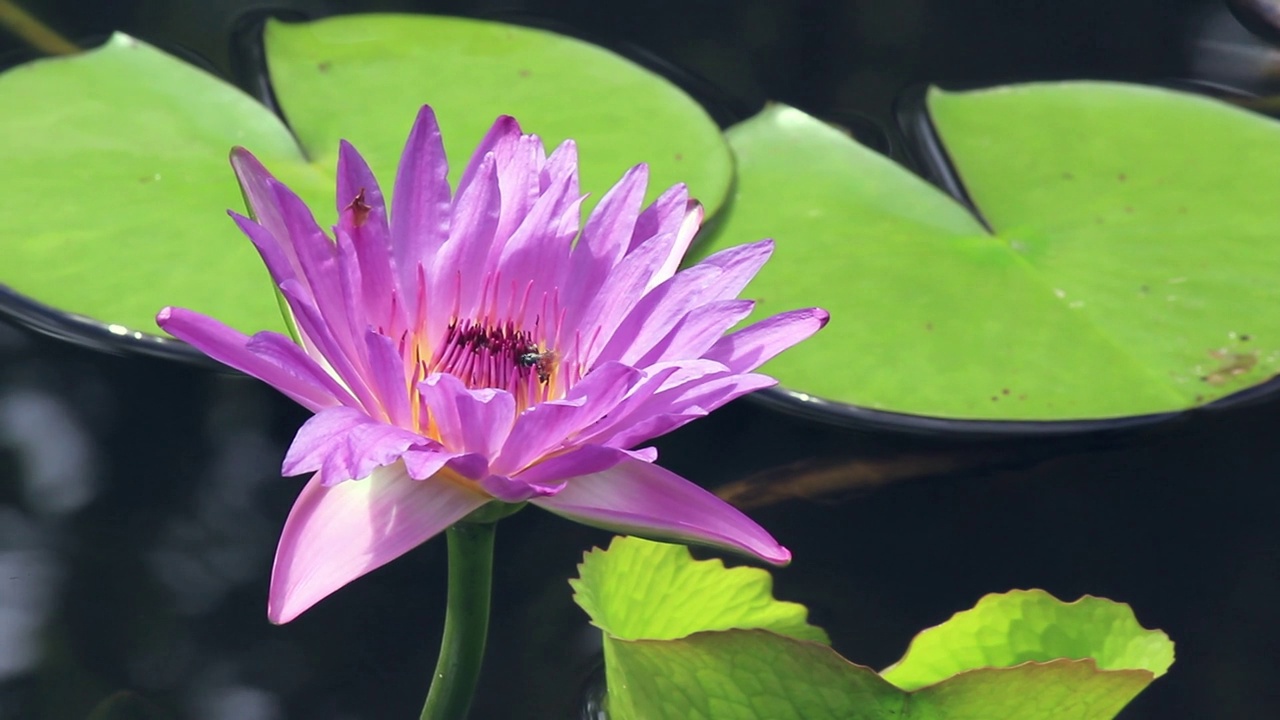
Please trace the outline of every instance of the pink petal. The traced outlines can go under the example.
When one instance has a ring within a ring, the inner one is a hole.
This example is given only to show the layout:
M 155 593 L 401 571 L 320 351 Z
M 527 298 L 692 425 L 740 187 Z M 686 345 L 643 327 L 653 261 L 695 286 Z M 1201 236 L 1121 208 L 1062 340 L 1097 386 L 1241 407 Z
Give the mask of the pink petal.
M 297 280 L 301 281 L 307 293 L 303 297 L 311 302 L 323 317 L 331 335 L 350 357 L 358 357 L 356 338 L 365 329 L 362 321 L 353 316 L 356 309 L 350 290 L 343 287 L 339 268 L 338 249 L 319 226 L 305 203 L 286 186 L 271 179 L 268 184 L 275 194 L 287 235 L 282 238 L 295 254 L 300 270 Z M 278 284 L 283 289 L 285 282 Z
M 335 199 L 336 211 L 340 216 L 357 197 L 363 194 L 363 199 L 368 208 L 368 214 L 364 220 L 369 221 L 381 218 L 385 226 L 386 213 L 385 200 L 379 184 L 365 160 L 355 147 L 345 140 L 339 142 Z
M 437 301 L 428 306 L 428 335 L 435 338 L 454 313 L 459 317 L 472 317 L 477 313 L 481 300 L 483 273 L 476 271 L 482 268 L 494 243 L 494 234 L 497 228 L 501 205 L 495 156 L 489 153 L 473 163 L 470 177 L 460 185 L 454 204 L 449 240 L 437 255 L 429 259 L 428 286 L 442 297 L 455 297 L 456 308 L 449 303 Z
M 648 447 L 631 450 L 622 450 L 628 455 L 642 462 L 651 463 L 657 460 L 658 454 L 657 448 L 652 447 Z
M 497 240 L 484 269 L 487 270 L 495 266 L 504 244 L 527 215 L 541 193 L 540 188 L 540 174 L 546 158 L 542 143 L 536 135 L 502 136 L 494 148 L 501 198 L 501 207 L 499 223 L 495 236 Z
M 327 486 L 366 477 L 378 467 L 392 465 L 409 451 L 425 452 L 440 450 L 440 444 L 405 429 L 374 420 L 359 410 L 347 407 L 334 407 L 321 411 L 308 420 L 298 432 L 286 455 L 282 469 L 284 475 L 295 475 L 316 471 L 320 482 Z M 453 457 L 452 453 L 443 453 L 438 460 L 439 467 Z
M 249 151 L 242 147 L 234 147 L 230 155 L 230 162 L 239 182 L 251 219 L 267 230 L 268 235 L 278 243 L 281 252 L 296 272 L 300 272 L 297 259 L 289 242 L 289 237 L 272 185 L 276 180 L 265 167 Z
M 323 369 L 293 340 L 277 333 L 265 331 L 256 334 L 250 338 L 246 346 L 253 353 L 278 365 L 291 368 L 300 376 L 325 389 L 343 405 L 355 407 L 359 404 L 346 388 L 341 385 L 327 372 Z
M 666 387 L 668 380 L 683 369 L 679 364 L 671 363 L 664 366 L 645 368 L 645 378 L 634 385 L 630 393 L 605 416 L 594 424 L 581 430 L 574 440 L 579 444 L 596 444 L 617 446 L 607 440 L 621 428 L 626 428 L 652 414 L 646 411 L 646 406 L 653 395 Z M 721 371 L 724 367 L 714 363 L 715 372 Z M 693 361 L 698 365 L 708 365 L 702 361 Z
M 478 481 L 481 489 L 496 499 L 503 502 L 513 504 L 525 502 L 536 497 L 545 497 L 561 490 L 564 486 L 564 481 L 548 486 L 536 486 L 505 476 L 491 474 Z
M 578 432 L 611 412 L 643 376 L 639 370 L 616 363 L 608 363 L 594 369 L 573 387 L 564 399 L 541 403 L 527 410 L 518 417 L 499 454 L 493 463 L 493 472 L 505 475 L 512 475 L 524 470 L 526 466 L 572 442 Z
M 497 277 L 519 280 L 519 284 L 504 283 L 497 288 L 496 306 L 519 325 L 531 325 L 537 313 L 538 306 L 526 308 L 528 316 L 509 311 L 522 305 L 520 298 L 526 295 L 539 298 L 552 291 L 558 275 L 557 269 L 567 265 L 571 244 L 577 233 L 577 210 L 581 198 L 567 194 L 570 186 L 576 185 L 576 175 L 566 174 L 557 178 L 555 184 L 535 202 L 522 222 L 506 242 L 497 261 Z M 565 219 L 570 219 L 573 223 L 565 226 Z
M 418 386 L 425 406 L 444 446 L 453 452 L 475 454 L 491 460 L 498 453 L 511 429 L 515 414 L 515 399 L 509 392 L 490 388 L 472 389 L 467 387 L 457 378 L 448 374 L 436 373 L 429 376 Z
M 265 227 L 251 219 L 233 211 L 228 211 L 228 215 L 233 219 L 237 226 L 250 240 L 263 260 L 274 283 L 278 286 L 284 282 L 297 279 L 301 283 L 300 270 L 296 266 L 296 257 L 285 251 L 285 243 L 282 243 Z
M 370 385 L 380 403 L 381 408 L 390 422 L 401 427 L 413 427 L 413 421 L 404 362 L 396 343 L 390 338 L 370 330 L 365 336 Z
M 384 198 L 376 179 L 359 153 L 345 140 L 340 143 L 338 162 L 336 202 L 340 219 L 335 234 L 340 246 L 349 245 L 359 265 L 361 281 L 361 298 L 365 316 L 387 325 L 399 319 L 392 317 L 391 301 L 394 296 L 390 234 Z M 352 205 L 359 196 L 364 204 L 359 207 Z
M 487 154 L 494 152 L 495 148 L 504 143 L 513 142 L 523 134 L 517 120 L 510 116 L 504 115 L 497 117 L 476 148 L 458 184 L 457 193 L 461 194 L 474 179 L 477 168 Z
M 606 361 L 633 362 L 663 337 L 690 311 L 703 304 L 703 299 L 720 280 L 724 270 L 719 267 L 700 264 L 678 274 L 650 291 L 640 299 L 615 328 L 605 327 L 611 336 L 599 353 L 591 358 L 592 362 Z
M 602 472 L 612 467 L 630 454 L 625 452 L 621 453 L 612 448 L 592 445 L 587 445 L 570 452 L 544 460 L 515 476 L 516 480 L 526 485 L 542 488 L 556 488 L 557 492 L 564 488 L 566 480 Z
M 294 319 L 298 330 L 304 341 L 309 343 L 308 354 L 321 357 L 359 401 L 362 407 L 370 413 L 381 413 L 378 401 L 366 382 L 365 362 L 360 355 L 356 355 L 341 344 L 335 336 L 335 330 L 328 324 L 327 319 L 320 310 L 302 299 L 303 290 L 297 282 L 291 280 L 280 285 L 280 291 L 294 312 Z
M 658 269 L 650 279 L 645 290 L 651 289 L 674 275 L 679 268 L 692 241 L 701 225 L 704 214 L 702 205 L 692 200 L 687 203 L 687 209 L 676 232 L 670 236 L 672 241 L 669 247 L 666 260 Z
M 490 500 L 488 496 L 441 477 L 412 481 L 400 465 L 378 469 L 368 478 L 326 487 L 313 477 L 303 489 L 285 522 L 273 567 L 268 604 L 268 618 L 276 624 L 288 622 L 342 586 L 418 546 Z
M 621 428 L 619 432 L 611 436 L 607 441 L 607 446 L 622 449 L 659 437 L 677 429 L 693 421 L 707 416 L 708 412 L 697 407 L 687 409 L 680 413 L 671 413 L 647 417 L 635 424 Z
M 579 318 L 589 299 L 595 296 L 611 270 L 627 251 L 648 181 L 648 165 L 641 164 L 630 169 L 605 195 L 589 216 L 578 241 L 573 248 L 567 276 L 574 279 L 564 290 L 564 305 L 567 309 L 566 324 L 570 327 L 578 327 Z
M 690 209 L 687 186 L 681 183 L 668 188 L 638 216 L 628 250 L 633 251 L 651 238 L 661 235 L 671 235 L 670 243 L 674 244 L 676 234 Z
M 502 475 L 492 475 L 480 481 L 481 487 L 499 500 L 510 503 L 525 502 L 537 497 L 545 497 L 562 491 L 570 478 L 603 471 L 613 466 L 628 453 L 620 453 L 614 449 L 598 446 L 584 446 L 570 452 L 544 460 L 513 477 Z
M 553 151 L 542 168 L 539 180 L 541 192 L 545 193 L 563 178 L 567 178 L 570 184 L 567 195 L 578 197 L 580 191 L 578 181 L 578 157 L 576 141 L 567 138 Z
M 738 510 L 691 482 L 659 467 L 620 453 L 622 457 L 617 464 L 606 470 L 570 479 L 564 490 L 552 496 L 532 499 L 531 503 L 575 521 L 616 532 L 629 533 L 660 539 L 703 544 L 755 556 L 767 562 L 780 565 L 790 562 L 791 554 L 766 531 Z
M 829 319 L 829 313 L 819 308 L 808 308 L 784 312 L 761 321 L 723 337 L 706 352 L 705 357 L 722 363 L 732 371 L 738 373 L 752 371 L 782 351 L 806 339 L 825 326 Z
M 565 360 L 568 365 L 591 366 L 618 324 L 639 302 L 649 279 L 664 261 L 667 248 L 666 238 L 653 238 L 627 254 L 610 272 L 598 292 L 585 299 L 585 308 L 572 325 L 566 319 L 566 328 L 582 333 L 586 342 L 590 343 L 599 330 L 601 338 L 593 345 L 573 349 L 566 354 Z
M 707 374 L 656 392 L 639 405 L 628 409 L 628 414 L 606 428 L 593 429 L 589 441 L 617 447 L 629 447 L 666 433 L 710 412 L 737 397 L 776 384 L 776 380 L 765 375 L 722 372 L 718 374 Z
M 396 177 L 391 218 L 391 233 L 395 266 L 398 272 L 401 289 L 413 288 L 417 279 L 417 266 L 433 255 L 448 237 L 451 201 L 449 184 L 447 180 L 448 164 L 438 124 L 431 108 L 423 105 L 418 114 L 401 157 Z
M 775 245 L 771 239 L 765 239 L 753 243 L 727 248 L 703 259 L 697 266 L 713 266 L 721 268 L 724 272 L 714 289 L 714 293 L 706 299 L 717 299 L 736 298 L 772 255 Z
M 330 390 L 328 384 L 316 380 L 317 367 L 303 363 L 300 359 L 258 354 L 248 348 L 251 338 L 209 317 L 181 308 L 166 307 L 157 315 L 156 322 L 165 331 L 195 347 L 213 359 L 262 380 L 310 410 L 315 411 L 341 404 L 342 398 Z
M 755 302 L 748 300 L 721 300 L 711 302 L 694 308 L 684 315 L 665 335 L 646 347 L 639 339 L 628 349 L 620 360 L 641 367 L 645 367 L 660 362 L 700 357 L 731 328 L 751 314 Z

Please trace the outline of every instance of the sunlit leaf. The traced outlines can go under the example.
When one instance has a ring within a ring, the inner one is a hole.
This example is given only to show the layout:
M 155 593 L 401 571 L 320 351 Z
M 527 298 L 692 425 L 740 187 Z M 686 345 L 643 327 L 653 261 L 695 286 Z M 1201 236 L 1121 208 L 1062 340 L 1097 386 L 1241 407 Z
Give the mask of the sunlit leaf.
M 80 55 L 40 60 L 0 73 L 0 151 L 7 168 L 0 180 L 0 227 L 4 227 L 0 283 L 46 306 L 124 329 L 157 332 L 153 316 L 163 305 L 183 306 L 213 315 L 242 330 L 284 329 L 267 275 L 253 249 L 223 213 L 243 206 L 226 158 L 232 145 L 246 146 L 309 203 L 322 226 L 334 222 L 333 177 L 339 138 L 349 139 L 366 154 L 389 195 L 399 155 L 417 108 L 432 103 L 440 117 L 455 178 L 483 133 L 499 114 L 512 114 L 551 146 L 568 137 L 578 142 L 584 191 L 592 192 L 588 207 L 630 166 L 647 161 L 653 170 L 650 196 L 681 180 L 713 211 L 723 199 L 732 176 L 729 153 L 718 127 L 695 101 L 663 78 L 602 48 L 552 33 L 497 23 L 427 16 L 354 15 L 295 25 L 269 23 L 265 39 L 271 81 L 290 128 L 258 102 L 227 83 L 132 38 L 117 34 L 106 45 Z
M 982 217 L 840 132 L 794 109 L 776 105 L 727 131 L 740 170 L 731 211 L 705 252 L 770 234 L 779 240 L 776 256 L 744 294 L 761 298 L 758 315 L 815 303 L 831 310 L 833 322 L 820 336 L 764 366 L 793 390 L 874 409 L 935 417 L 1004 420 L 1053 420 L 1118 417 L 1189 409 L 1269 379 L 1280 369 L 1280 302 L 1280 205 L 1271 199 L 1280 183 L 1280 123 L 1206 98 L 1139 86 L 1082 82 L 1027 85 L 964 93 L 930 92 L 928 107 L 948 156 Z
M 573 585 L 577 602 L 603 631 L 610 717 L 619 720 L 979 720 L 1002 717 L 1023 720 L 1108 720 L 1173 663 L 1173 646 L 1163 632 L 1141 628 L 1128 606 L 1091 596 L 1066 604 L 1041 591 L 1018 591 L 982 598 L 976 607 L 918 635 L 903 660 L 883 673 L 848 662 L 825 644 L 825 635 L 805 623 L 803 607 L 772 600 L 764 571 L 725 568 L 718 562 L 695 562 L 683 548 L 630 538 L 616 538 L 609 549 L 588 552 Z
M 549 149 L 570 138 L 578 144 L 583 189 L 597 199 L 631 166 L 647 162 L 651 168 L 650 198 L 680 181 L 713 213 L 727 194 L 732 172 L 730 153 L 718 127 L 696 102 L 671 82 L 601 47 L 547 31 L 473 19 L 419 15 L 368 14 L 338 16 L 308 23 L 268 23 L 265 34 L 268 66 L 281 109 L 312 159 L 326 168 L 334 165 L 338 139 L 347 139 L 363 150 L 375 171 L 392 172 L 417 108 L 428 103 L 436 110 L 451 162 L 451 179 L 456 182 L 469 155 L 498 115 L 514 115 L 526 131 L 539 134 Z
M 824 631 L 807 623 L 807 610 L 803 605 L 775 600 L 772 595 L 772 577 L 766 570 L 750 567 L 725 568 L 721 560 L 694 561 L 686 546 L 649 541 L 633 537 L 615 537 L 607 550 L 597 549 L 587 553 L 579 567 L 579 579 L 571 580 L 577 602 L 598 626 L 612 638 L 668 640 L 707 630 L 764 629 L 780 634 L 825 644 L 829 642 Z
M 226 158 L 233 145 L 250 146 L 269 166 L 287 169 L 289 181 L 314 190 L 328 183 L 302 166 L 302 156 L 287 128 L 257 101 L 224 82 L 132 38 L 118 34 L 101 47 L 79 55 L 44 59 L 0 73 L 0 156 L 5 157 L 5 171 L 0 177 L 1 283 L 53 308 L 155 333 L 154 314 L 166 304 L 204 309 L 245 330 L 280 326 L 281 320 L 267 274 L 254 250 L 224 214 L 227 208 L 243 208 L 241 197 Z

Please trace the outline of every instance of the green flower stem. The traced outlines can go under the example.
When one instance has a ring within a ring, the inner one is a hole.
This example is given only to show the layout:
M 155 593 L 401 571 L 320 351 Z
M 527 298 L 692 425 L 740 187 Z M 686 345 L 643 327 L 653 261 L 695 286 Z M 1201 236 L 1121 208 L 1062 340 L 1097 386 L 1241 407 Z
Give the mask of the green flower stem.
M 430 689 L 421 714 L 421 720 L 461 720 L 466 717 L 479 676 L 487 637 L 494 542 L 496 522 L 479 523 L 459 522 L 446 531 L 448 550 L 448 594 L 444 630 L 438 662 Z
M 25 41 L 35 49 L 48 55 L 60 55 L 77 53 L 81 49 L 43 23 L 15 3 L 8 0 L 0 0 L 0 26 L 8 30 L 17 37 Z

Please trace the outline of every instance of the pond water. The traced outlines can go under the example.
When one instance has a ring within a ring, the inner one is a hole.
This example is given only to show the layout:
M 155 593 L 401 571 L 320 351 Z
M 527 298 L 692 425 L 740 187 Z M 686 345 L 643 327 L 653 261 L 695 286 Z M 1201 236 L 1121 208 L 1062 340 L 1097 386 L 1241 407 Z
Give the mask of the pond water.
M 252 720 L 416 717 L 436 652 L 443 608 L 444 542 L 436 540 L 345 588 L 287 626 L 271 626 L 265 616 L 267 581 L 278 531 L 302 480 L 279 478 L 279 460 L 305 413 L 257 382 L 199 367 L 47 338 L 14 322 L 0 321 L 0 718 L 84 718 L 100 701 L 123 689 L 143 698 L 156 717 Z M 1143 625 L 1164 628 L 1178 644 L 1178 662 L 1125 711 L 1123 719 L 1280 717 L 1274 664 L 1280 655 L 1280 526 L 1275 519 L 1280 496 L 1280 401 L 1265 400 L 1223 411 L 1206 411 L 1142 430 L 976 438 L 878 428 L 836 428 L 742 401 L 657 442 L 664 465 L 708 485 L 796 476 L 842 479 L 848 487 L 816 496 L 781 500 L 757 494 L 753 515 L 795 553 L 796 562 L 775 574 L 778 596 L 807 604 L 843 655 L 880 668 L 899 658 L 913 633 L 971 605 L 984 593 L 1040 586 L 1067 600 L 1088 592 L 1133 604 Z M 905 88 L 922 81 L 978 83 L 1051 77 L 1195 78 L 1265 91 L 1274 80 L 1253 60 L 1270 57 L 1215 2 L 996 3 L 914 0 L 786 4 L 761 2 L 652 3 L 624 8 L 586 2 L 552 5 L 534 2 L 356 3 L 359 9 L 431 11 L 526 17 L 653 53 L 707 78 L 744 113 L 768 96 L 845 123 L 875 123 L 895 149 L 891 107 Z M 530 509 L 504 521 L 499 530 L 490 649 L 473 717 L 574 718 L 598 665 L 599 636 L 571 601 L 567 582 L 583 552 L 609 536 Z M 179 12 L 168 3 L 30 3 L 70 36 L 89 36 L 117 28 L 162 44 L 185 46 L 227 71 L 229 35 L 247 2 L 213 2 Z M 331 6 L 295 0 L 291 8 L 318 14 Z

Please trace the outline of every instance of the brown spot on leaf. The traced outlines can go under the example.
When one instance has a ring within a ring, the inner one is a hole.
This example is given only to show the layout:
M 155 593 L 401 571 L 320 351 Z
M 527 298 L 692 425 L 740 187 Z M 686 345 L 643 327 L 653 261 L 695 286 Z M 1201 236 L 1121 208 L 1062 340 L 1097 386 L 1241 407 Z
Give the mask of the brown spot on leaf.
M 1216 349 L 1209 352 L 1210 357 L 1220 361 L 1220 366 L 1208 374 L 1202 376 L 1201 380 L 1211 385 L 1218 386 L 1222 385 L 1234 378 L 1250 371 L 1256 366 L 1259 355 L 1255 352 L 1236 353 L 1221 349 Z
M 1119 173 L 1117 176 L 1117 180 L 1121 182 L 1125 182 L 1127 179 L 1127 175 L 1124 173 Z
M 1061 179 L 1070 180 L 1074 179 L 1074 175 L 1072 173 L 1068 172 L 1063 172 L 1061 176 L 1063 178 Z
M 1010 395 L 1010 390 L 1007 388 L 1002 388 L 1001 393 L 1006 396 Z
M 931 331 L 935 328 L 932 322 L 926 322 L 924 326 L 927 331 Z
M 322 61 L 317 64 L 317 70 L 322 73 L 326 73 L 330 70 L 332 66 L 332 62 L 325 60 L 327 61 Z
M 531 76 L 531 70 L 527 69 L 520 69 L 518 72 L 519 77 L 523 78 L 527 78 Z

